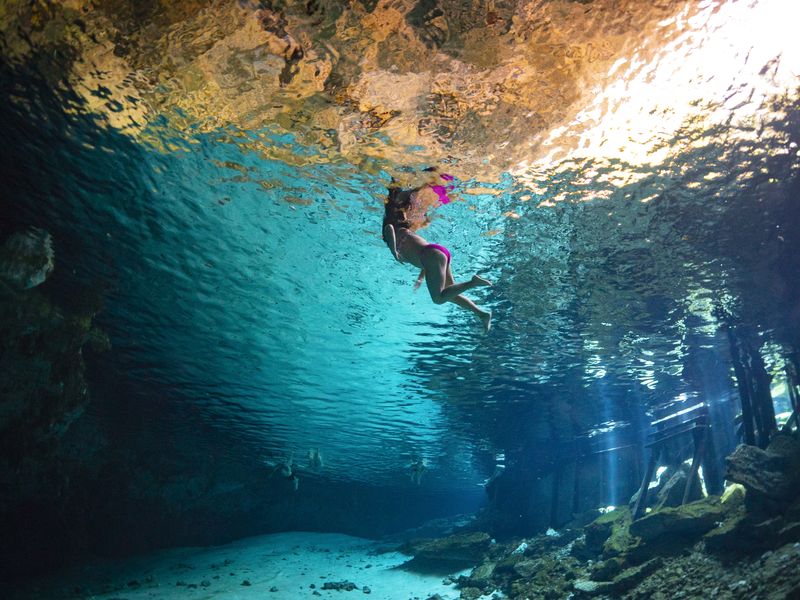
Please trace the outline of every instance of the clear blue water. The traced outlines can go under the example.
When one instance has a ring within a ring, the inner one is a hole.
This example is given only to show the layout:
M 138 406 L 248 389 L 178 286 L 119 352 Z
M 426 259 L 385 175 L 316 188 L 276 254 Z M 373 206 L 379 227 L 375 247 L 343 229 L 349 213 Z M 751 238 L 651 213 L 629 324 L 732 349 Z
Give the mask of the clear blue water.
M 79 266 L 64 277 L 108 287 L 107 303 L 101 319 L 111 335 L 113 362 L 129 383 L 128 402 L 157 408 L 160 402 L 185 402 L 210 423 L 274 462 L 293 450 L 302 461 L 309 447 L 323 449 L 326 476 L 381 483 L 403 477 L 412 457 L 423 457 L 435 464 L 448 484 L 474 485 L 482 477 L 474 466 L 471 432 L 453 426 L 427 371 L 463 369 L 456 382 L 469 373 L 469 356 L 486 342 L 464 317 L 439 309 L 425 296 L 411 294 L 410 273 L 386 260 L 386 250 L 379 238 L 381 195 L 388 178 L 361 176 L 342 166 L 301 169 L 262 159 L 212 135 L 191 137 L 183 150 L 166 154 L 136 147 L 112 135 L 94 139 L 72 124 L 68 135 L 78 139 L 48 164 L 58 167 L 61 194 L 33 207 L 37 220 L 57 230 L 56 252 L 80 253 Z M 452 250 L 475 267 L 487 268 L 495 241 L 477 235 L 496 215 L 497 207 L 486 205 L 478 221 L 462 202 L 431 227 L 431 234 L 449 238 Z M 288 203 L 284 198 L 292 193 L 307 200 L 307 206 Z M 74 152 L 88 137 L 90 148 Z
M 753 252 L 770 252 L 772 219 L 756 207 L 759 186 L 715 202 L 718 184 L 688 192 L 677 182 L 650 173 L 647 185 L 666 188 L 662 200 L 644 205 L 634 200 L 600 201 L 543 208 L 517 198 L 525 192 L 509 182 L 494 186 L 500 195 L 476 195 L 440 208 L 426 236 L 451 246 L 457 278 L 478 270 L 498 283 L 477 297 L 495 311 L 494 331 L 484 337 L 466 313 L 432 304 L 424 293 L 412 294 L 413 273 L 391 260 L 378 235 L 387 174 L 364 175 L 343 164 L 296 167 L 258 157 L 220 133 L 181 137 L 178 151 L 158 152 L 108 132 L 87 130 L 71 124 L 65 142 L 40 164 L 54 190 L 23 210 L 55 232 L 57 256 L 80 255 L 73 277 L 108 286 L 107 306 L 99 318 L 111 335 L 114 364 L 130 383 L 130 402 L 159 405 L 156 399 L 189 403 L 205 419 L 271 461 L 291 451 L 303 456 L 310 446 L 324 449 L 327 476 L 374 482 L 396 479 L 414 456 L 426 457 L 440 486 L 475 486 L 486 477 L 486 453 L 508 441 L 502 418 L 520 403 L 536 415 L 539 406 L 551 406 L 554 398 L 595 404 L 583 434 L 602 422 L 626 425 L 633 413 L 666 403 L 726 402 L 732 386 L 725 364 L 725 345 L 708 308 L 717 296 L 751 292 Z M 710 367 L 699 380 L 690 381 L 684 374 L 696 361 Z M 702 172 L 720 167 L 712 149 L 703 152 Z M 681 156 L 671 174 L 699 157 Z M 770 199 L 783 209 L 785 191 L 779 190 Z M 507 210 L 516 210 L 520 219 L 504 219 Z
M 57 263 L 54 282 L 66 296 L 83 285 L 103 290 L 104 306 L 96 320 L 110 334 L 113 350 L 95 358 L 93 377 L 128 410 L 149 413 L 154 428 L 186 433 L 201 423 L 225 438 L 225 452 L 262 457 L 266 470 L 292 452 L 300 463 L 309 448 L 321 448 L 326 479 L 412 487 L 407 465 L 422 457 L 429 467 L 420 485 L 433 490 L 472 492 L 477 500 L 499 454 L 533 439 L 552 440 L 553 462 L 566 438 L 552 438 L 554 423 L 580 441 L 582 454 L 626 444 L 643 437 L 651 420 L 705 402 L 717 416 L 722 450 L 733 446 L 733 389 L 726 339 L 712 308 L 720 301 L 762 336 L 770 368 L 781 372 L 781 345 L 797 342 L 795 247 L 797 240 L 797 91 L 752 101 L 747 117 L 706 129 L 687 118 L 682 128 L 645 144 L 672 148 L 669 158 L 655 165 L 621 157 L 553 159 L 543 170 L 458 180 L 460 200 L 439 208 L 425 237 L 451 247 L 457 279 L 479 271 L 497 283 L 473 295 L 496 313 L 493 330 L 485 337 L 468 315 L 412 292 L 414 273 L 392 261 L 378 234 L 389 172 L 336 161 L 279 127 L 251 130 L 230 125 L 211 131 L 174 128 L 167 119 L 152 121 L 137 138 L 121 133 L 65 96 L 53 96 L 27 71 L 8 71 L 22 95 L 41 98 L 41 105 L 11 104 L 3 128 L 14 149 L 2 151 L 8 179 L 4 211 L 12 225 L 41 225 L 54 235 Z M 297 160 L 275 160 L 276 148 Z M 78 113 L 59 112 L 72 101 Z M 185 419 L 165 418 L 176 409 Z

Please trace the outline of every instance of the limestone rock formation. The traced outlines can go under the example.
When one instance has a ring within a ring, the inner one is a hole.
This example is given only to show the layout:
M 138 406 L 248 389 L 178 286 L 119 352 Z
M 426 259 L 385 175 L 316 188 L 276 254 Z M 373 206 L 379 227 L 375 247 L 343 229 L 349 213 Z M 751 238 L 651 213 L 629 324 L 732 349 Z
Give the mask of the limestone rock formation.
M 727 460 L 728 480 L 741 482 L 741 486 L 734 487 L 722 497 L 730 508 L 721 524 L 703 536 L 707 550 L 728 555 L 746 554 L 773 549 L 787 543 L 800 541 L 800 477 L 797 470 L 800 457 L 800 444 L 794 435 L 781 434 L 776 436 L 765 450 L 751 446 L 741 445 Z
M 787 435 L 777 435 L 765 451 L 753 446 L 741 445 L 726 460 L 728 480 L 743 484 L 747 491 L 746 500 L 749 510 L 756 512 L 767 512 L 781 509 L 787 506 L 790 500 L 800 493 L 800 443 L 795 437 Z
M 26 289 L 37 286 L 44 282 L 54 269 L 54 254 L 52 238 L 48 232 L 38 228 L 31 228 L 26 231 L 13 233 L 5 241 L 0 249 L 0 279 L 17 288 Z
M 64 516 L 66 499 L 80 494 L 73 482 L 86 474 L 72 472 L 64 466 L 75 457 L 89 469 L 97 448 L 95 431 L 88 425 L 80 444 L 69 446 L 64 440 L 76 427 L 89 402 L 83 347 L 91 345 L 99 349 L 108 348 L 108 339 L 92 325 L 92 314 L 77 314 L 61 306 L 43 294 L 42 289 L 17 289 L 0 282 L 0 434 L 0 488 L 15 492 L 0 495 L 0 524 L 8 539 L 15 539 L 14 553 L 5 556 L 0 573 L 5 576 L 38 566 L 57 553 L 64 553 L 83 543 L 85 532 L 72 535 L 74 523 Z M 30 282 L 43 274 L 46 260 L 19 271 L 19 282 Z M 46 244 L 44 236 L 36 236 L 41 250 Z
M 421 540 L 406 544 L 400 548 L 402 552 L 413 555 L 415 559 L 458 562 L 477 562 L 485 555 L 491 544 L 489 535 L 482 532 L 474 532 L 454 535 L 439 539 L 429 540 Z
M 711 529 L 724 516 L 726 509 L 717 497 L 710 497 L 706 499 L 676 507 L 668 507 L 654 511 L 633 522 L 630 527 L 630 533 L 641 538 L 644 543 L 662 540 L 666 537 L 695 539 Z
M 725 557 L 710 551 L 709 540 L 723 530 L 726 523 L 738 523 L 746 514 L 742 486 L 729 486 L 722 498 L 713 496 L 681 506 L 653 510 L 644 518 L 632 523 L 629 510 L 623 508 L 604 514 L 583 529 L 584 538 L 577 537 L 580 531 L 562 530 L 559 536 L 540 535 L 522 540 L 516 539 L 490 545 L 482 560 L 469 575 L 459 577 L 457 582 L 462 598 L 477 599 L 500 591 L 509 599 L 610 598 L 789 598 L 800 585 L 799 571 L 795 568 L 800 560 L 800 544 L 780 537 L 780 530 L 788 534 L 786 519 L 773 517 L 769 522 L 751 523 L 739 531 L 736 544 L 748 544 L 747 554 L 728 553 Z M 593 557 L 576 557 L 573 551 L 583 541 L 585 554 L 590 546 L 595 553 Z M 714 529 L 705 536 L 706 545 L 696 543 L 709 524 Z M 771 539 L 773 545 L 765 552 L 758 539 Z M 615 555 L 597 562 L 606 551 Z M 791 507 L 785 515 L 794 514 Z
M 574 589 L 578 597 L 584 596 L 605 595 L 616 595 L 624 592 L 634 587 L 648 576 L 660 568 L 663 563 L 663 559 L 659 557 L 654 557 L 646 562 L 636 566 L 627 569 L 609 581 L 577 580 L 574 584 Z
M 81 412 L 88 401 L 88 393 L 84 375 L 85 368 L 81 350 L 84 345 L 92 343 L 100 347 L 108 345 L 104 335 L 93 327 L 91 317 L 71 314 L 56 305 L 36 290 L 22 291 L 5 290 L 0 296 L 0 322 L 3 332 L 0 342 L 0 428 L 6 449 L 4 459 L 22 454 L 43 440 L 58 437 Z
M 689 465 L 682 463 L 678 468 L 673 470 L 669 477 L 665 479 L 663 486 L 657 491 L 654 507 L 657 509 L 667 507 L 676 507 L 682 504 L 687 481 L 688 481 L 690 469 Z M 695 478 L 688 499 L 691 502 L 702 498 L 702 489 L 700 483 L 699 478 Z

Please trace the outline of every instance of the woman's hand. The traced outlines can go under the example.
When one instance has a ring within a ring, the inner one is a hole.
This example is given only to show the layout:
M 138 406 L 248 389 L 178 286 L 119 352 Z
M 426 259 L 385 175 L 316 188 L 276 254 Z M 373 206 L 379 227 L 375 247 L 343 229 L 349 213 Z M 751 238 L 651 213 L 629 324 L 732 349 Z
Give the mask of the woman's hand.
M 413 291 L 415 292 L 418 290 L 425 278 L 425 273 L 424 269 L 422 269 L 415 283 L 414 282 Z

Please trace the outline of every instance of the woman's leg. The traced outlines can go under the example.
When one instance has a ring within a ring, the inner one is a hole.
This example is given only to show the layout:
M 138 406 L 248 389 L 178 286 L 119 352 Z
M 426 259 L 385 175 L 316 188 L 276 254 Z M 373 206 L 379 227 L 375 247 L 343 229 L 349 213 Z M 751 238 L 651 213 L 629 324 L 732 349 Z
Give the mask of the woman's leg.
M 438 250 L 430 249 L 422 252 L 421 259 L 425 272 L 427 286 L 432 299 L 435 303 L 440 304 L 449 301 L 475 313 L 483 324 L 485 331 L 489 331 L 491 324 L 491 312 L 485 311 L 476 306 L 472 301 L 460 294 L 468 289 L 483 285 L 492 285 L 488 281 L 475 275 L 469 282 L 455 283 L 446 256 Z
M 447 285 L 447 273 L 449 266 L 445 255 L 439 251 L 434 249 L 425 249 L 420 256 L 426 275 L 426 282 L 432 301 L 437 304 L 441 304 L 450 301 L 463 292 L 479 285 L 485 285 L 474 278 L 470 281 Z
M 454 303 L 463 308 L 471 311 L 479 315 L 485 312 L 476 305 L 468 298 L 462 295 L 458 295 L 448 301 Z M 453 286 L 455 282 L 449 265 L 447 264 L 445 278 L 445 287 Z
M 459 295 L 449 301 L 467 310 L 469 310 L 475 314 L 481 321 L 484 326 L 485 331 L 488 332 L 490 328 L 492 315 L 491 311 L 487 311 L 480 308 L 472 301 L 468 298 L 462 295 Z M 449 265 L 448 263 L 446 271 L 445 283 L 448 287 L 454 284 L 454 279 Z

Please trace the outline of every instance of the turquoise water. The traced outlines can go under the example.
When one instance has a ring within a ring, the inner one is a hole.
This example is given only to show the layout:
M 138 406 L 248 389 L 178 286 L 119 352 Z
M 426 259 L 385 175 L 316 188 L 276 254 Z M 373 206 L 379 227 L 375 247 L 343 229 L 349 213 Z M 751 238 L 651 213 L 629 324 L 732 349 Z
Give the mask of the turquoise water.
M 485 337 L 467 315 L 412 292 L 413 273 L 391 260 L 378 235 L 388 173 L 363 174 L 345 163 L 296 166 L 264 158 L 246 148 L 250 140 L 269 141 L 310 157 L 316 151 L 265 131 L 182 134 L 155 125 L 146 134 L 157 143 L 138 145 L 87 118 L 54 117 L 61 141 L 45 155 L 31 136 L 28 161 L 41 160 L 35 181 L 23 181 L 14 198 L 29 198 L 43 181 L 50 191 L 19 207 L 23 216 L 54 231 L 57 254 L 80 255 L 73 273 L 59 272 L 63 286 L 73 278 L 107 288 L 106 307 L 99 317 L 111 336 L 115 366 L 132 385 L 130 402 L 191 401 L 192 410 L 270 461 L 314 447 L 326 449 L 326 476 L 379 483 L 398 479 L 415 456 L 430 462 L 429 485 L 475 487 L 487 477 L 494 449 L 525 433 L 505 420 L 521 414 L 546 421 L 555 399 L 586 413 L 574 420 L 575 434 L 584 436 L 599 425 L 624 428 L 656 407 L 727 402 L 732 388 L 725 362 L 726 343 L 713 316 L 713 302 L 740 303 L 749 318 L 762 322 L 767 341 L 779 334 L 784 316 L 762 281 L 785 270 L 787 222 L 798 214 L 791 201 L 796 162 L 791 154 L 768 157 L 769 179 L 752 174 L 751 142 L 731 148 L 713 142 L 700 151 L 682 153 L 660 170 L 643 170 L 644 180 L 621 188 L 600 182 L 577 183 L 583 172 L 555 163 L 543 192 L 523 201 L 531 192 L 508 176 L 499 182 L 458 181 L 463 198 L 437 210 L 425 237 L 446 243 L 453 250 L 456 278 L 480 271 L 497 284 L 476 296 L 495 311 L 494 330 Z M 556 190 L 578 201 L 587 189 L 597 194 L 612 189 L 614 198 L 537 206 Z M 772 122 L 782 144 L 796 135 L 793 111 Z M 686 188 L 722 168 L 731 169 L 723 182 Z M 617 161 L 591 167 L 610 172 L 635 168 Z M 709 365 L 702 377 L 691 377 L 694 364 Z M 645 205 L 638 200 L 655 189 L 660 197 Z M 463 194 L 478 187 L 493 193 Z
M 85 410 L 97 423 L 114 422 L 110 438 L 122 455 L 136 440 L 164 460 L 175 447 L 240 467 L 223 485 L 272 485 L 275 471 L 287 459 L 295 461 L 300 489 L 377 490 L 397 505 L 406 493 L 419 514 L 470 511 L 486 502 L 486 482 L 506 466 L 522 465 L 530 490 L 557 489 L 566 464 L 578 483 L 565 513 L 625 504 L 640 482 L 644 441 L 657 420 L 709 411 L 717 468 L 740 440 L 736 419 L 740 409 L 726 328 L 731 324 L 760 351 L 772 380 L 776 413 L 788 411 L 784 364 L 800 340 L 800 257 L 798 63 L 788 49 L 757 60 L 740 48 L 706 80 L 679 70 L 706 45 L 667 32 L 645 53 L 629 52 L 628 66 L 614 66 L 577 105 L 563 108 L 563 125 L 544 130 L 500 170 L 489 158 L 504 149 L 502 136 L 473 145 L 474 156 L 451 156 L 437 165 L 456 174 L 454 202 L 434 208 L 425 238 L 450 248 L 457 281 L 478 272 L 495 283 L 468 293 L 495 315 L 488 335 L 470 315 L 411 290 L 416 273 L 393 260 L 379 236 L 384 198 L 393 176 L 431 166 L 424 153 L 409 145 L 401 162 L 389 132 L 374 133 L 363 143 L 388 157 L 357 161 L 310 141 L 301 125 L 212 122 L 171 107 L 137 128 L 120 127 L 75 84 L 46 78 L 50 56 L 2 60 L 2 236 L 36 225 L 52 234 L 57 267 L 41 290 L 59 306 L 93 307 L 95 324 L 110 336 L 110 351 L 84 350 L 91 399 Z M 282 509 L 293 510 L 294 492 L 281 479 Z M 325 464 L 315 466 L 306 458 L 309 449 L 319 449 Z M 721 487 L 721 476 L 707 473 L 710 486 Z M 111 97 L 129 102 L 116 87 Z
M 70 125 L 67 134 L 76 140 L 60 149 L 59 159 L 49 163 L 61 173 L 49 172 L 61 192 L 33 207 L 37 221 L 59 229 L 82 256 L 75 272 L 63 275 L 108 288 L 106 320 L 113 347 L 113 360 L 135 386 L 130 402 L 150 402 L 153 394 L 190 401 L 194 410 L 271 461 L 294 450 L 299 456 L 312 446 L 326 450 L 326 475 L 376 483 L 399 476 L 414 456 L 433 459 L 449 480 L 473 485 L 479 476 L 472 461 L 469 432 L 452 427 L 421 366 L 468 368 L 468 353 L 479 352 L 484 340 L 462 316 L 438 309 L 426 296 L 411 294 L 410 273 L 386 260 L 386 250 L 378 236 L 386 176 L 362 176 L 341 164 L 297 169 L 244 152 L 225 135 L 199 135 L 180 140 L 180 151 L 164 153 L 133 147 L 126 139 Z M 477 220 L 465 203 L 456 204 L 430 227 L 431 234 L 447 238 L 453 250 L 474 268 L 488 269 L 494 241 L 477 234 L 497 216 L 498 208 L 485 201 Z M 287 194 L 304 199 L 305 204 L 287 203 Z

